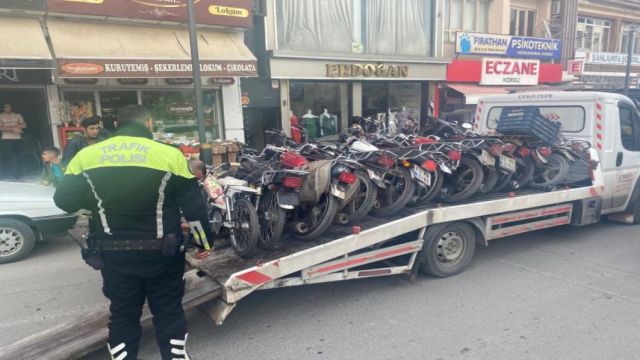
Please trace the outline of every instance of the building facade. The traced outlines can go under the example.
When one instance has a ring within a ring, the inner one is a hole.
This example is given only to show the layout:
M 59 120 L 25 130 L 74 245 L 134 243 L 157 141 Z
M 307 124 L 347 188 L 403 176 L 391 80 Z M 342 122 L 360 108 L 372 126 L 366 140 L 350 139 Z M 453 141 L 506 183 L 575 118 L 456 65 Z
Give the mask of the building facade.
M 638 88 L 640 77 L 640 34 L 633 34 L 633 29 L 640 29 L 640 1 L 634 0 L 603 0 L 597 1 L 579 0 L 574 42 L 575 46 L 575 59 L 581 63 L 578 67 L 576 83 L 590 88 L 601 89 L 619 89 L 624 86 L 629 39 L 631 38 L 632 65 L 630 81 L 630 88 Z
M 0 4 L 0 47 L 4 48 L 0 56 L 0 101 L 12 103 L 16 112 L 22 113 L 28 125 L 27 138 L 33 133 L 33 150 L 48 145 L 64 146 L 66 140 L 73 135 L 82 119 L 94 115 L 102 116 L 106 128 L 112 127 L 117 115 L 117 109 L 127 104 L 142 104 L 150 109 L 155 120 L 154 129 L 159 139 L 177 145 L 194 145 L 198 141 L 189 38 L 186 26 L 186 2 L 182 0 L 156 0 L 140 1 L 116 0 L 108 2 L 82 2 L 67 0 L 31 0 L 27 1 L 5 1 Z M 245 139 L 239 78 L 257 76 L 256 58 L 244 44 L 244 32 L 252 27 L 252 0 L 202 0 L 195 3 L 198 23 L 198 42 L 203 85 L 203 98 L 207 139 Z

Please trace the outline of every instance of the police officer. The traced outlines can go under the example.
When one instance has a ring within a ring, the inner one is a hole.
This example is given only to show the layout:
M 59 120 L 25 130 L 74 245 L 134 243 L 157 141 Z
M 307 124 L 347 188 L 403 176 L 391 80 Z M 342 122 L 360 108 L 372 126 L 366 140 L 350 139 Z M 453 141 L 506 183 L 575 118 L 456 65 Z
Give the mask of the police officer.
M 91 210 L 89 250 L 83 250 L 83 257 L 92 267 L 100 269 L 103 279 L 103 293 L 110 300 L 109 347 L 111 358 L 117 360 L 136 359 L 141 333 L 140 318 L 145 298 L 152 313 L 156 337 L 163 359 L 189 359 L 186 353 L 187 325 L 182 306 L 185 260 L 181 229 L 181 213 L 193 225 L 202 230 L 200 236 L 211 236 L 204 202 L 200 194 L 198 185 L 182 154 L 178 149 L 153 141 L 150 114 L 144 106 L 130 105 L 119 110 L 119 127 L 112 138 L 82 149 L 69 164 L 63 182 L 56 192 L 54 199 L 57 206 L 68 212 L 75 212 L 81 209 Z

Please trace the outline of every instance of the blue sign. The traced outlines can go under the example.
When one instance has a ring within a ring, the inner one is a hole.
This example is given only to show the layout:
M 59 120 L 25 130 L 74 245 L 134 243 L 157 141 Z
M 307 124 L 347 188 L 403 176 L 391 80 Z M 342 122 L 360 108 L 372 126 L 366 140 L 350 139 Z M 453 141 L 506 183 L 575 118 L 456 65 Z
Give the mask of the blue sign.
M 456 53 L 464 55 L 500 55 L 515 58 L 546 59 L 561 59 L 561 41 L 556 39 L 527 37 L 507 35 L 462 32 L 456 33 Z

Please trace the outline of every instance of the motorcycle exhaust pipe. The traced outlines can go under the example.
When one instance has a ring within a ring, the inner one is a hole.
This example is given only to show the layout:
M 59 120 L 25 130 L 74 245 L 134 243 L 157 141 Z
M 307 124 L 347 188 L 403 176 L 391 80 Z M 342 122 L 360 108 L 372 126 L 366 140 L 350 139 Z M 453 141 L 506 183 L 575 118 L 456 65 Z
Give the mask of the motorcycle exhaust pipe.
M 349 216 L 345 213 L 339 213 L 336 217 L 337 222 L 343 225 L 347 224 L 349 221 Z
M 299 222 L 295 224 L 296 233 L 297 232 L 303 234 L 308 232 L 309 231 L 309 227 L 306 223 L 302 222 Z

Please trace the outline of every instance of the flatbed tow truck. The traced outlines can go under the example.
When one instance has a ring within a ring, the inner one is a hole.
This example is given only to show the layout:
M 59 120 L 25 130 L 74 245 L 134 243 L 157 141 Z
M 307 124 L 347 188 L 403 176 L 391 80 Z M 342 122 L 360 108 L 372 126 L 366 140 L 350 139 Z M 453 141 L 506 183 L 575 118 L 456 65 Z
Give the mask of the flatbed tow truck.
M 472 259 L 476 244 L 488 245 L 491 240 L 522 233 L 564 225 L 582 226 L 598 222 L 603 212 L 603 200 L 607 190 L 600 160 L 603 149 L 593 147 L 590 151 L 592 159 L 599 162 L 589 185 L 571 188 L 558 188 L 551 191 L 524 190 L 513 193 L 494 194 L 461 203 L 403 209 L 399 214 L 390 218 L 367 217 L 354 226 L 335 226 L 317 240 L 305 242 L 285 238 L 281 250 L 261 251 L 251 258 L 240 258 L 229 248 L 216 251 L 203 260 L 188 253 L 187 258 L 191 270 L 185 274 L 186 288 L 183 304 L 186 310 L 196 306 L 220 326 L 239 301 L 257 290 L 402 274 L 415 278 L 420 271 L 439 277 L 455 275 L 464 269 Z M 76 359 L 103 346 L 107 339 L 108 308 L 90 312 L 4 347 L 0 348 L 0 359 Z M 640 197 L 640 187 L 632 186 L 626 190 L 629 207 L 634 208 Z M 634 222 L 633 214 L 623 213 L 617 219 L 625 222 Z M 150 324 L 150 312 L 146 308 L 142 318 L 143 324 Z

